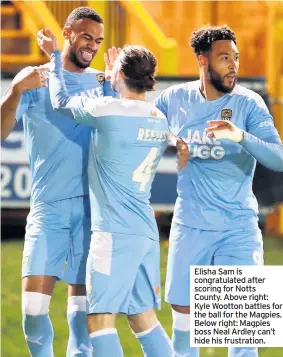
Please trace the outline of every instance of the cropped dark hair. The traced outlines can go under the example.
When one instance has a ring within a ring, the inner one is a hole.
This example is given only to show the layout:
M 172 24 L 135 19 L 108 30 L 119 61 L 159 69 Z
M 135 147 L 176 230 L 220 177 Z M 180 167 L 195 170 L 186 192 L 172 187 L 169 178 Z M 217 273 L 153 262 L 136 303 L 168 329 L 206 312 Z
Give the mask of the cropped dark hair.
M 128 45 L 122 49 L 120 56 L 121 68 L 120 67 L 121 72 L 125 75 L 125 82 L 128 88 L 138 93 L 141 93 L 154 90 L 155 80 L 155 73 L 156 69 L 157 61 L 153 54 L 148 50 L 145 47 Z
M 73 22 L 77 21 L 81 19 L 87 18 L 99 23 L 103 24 L 103 20 L 101 16 L 93 9 L 89 7 L 78 7 L 73 10 L 68 17 L 65 23 L 65 26 L 69 26 L 73 24 Z
M 234 32 L 227 25 L 219 26 L 213 26 L 207 25 L 207 26 L 194 30 L 191 37 L 190 44 L 194 51 L 197 56 L 211 50 L 212 43 L 219 40 L 232 40 L 236 45 L 236 38 Z

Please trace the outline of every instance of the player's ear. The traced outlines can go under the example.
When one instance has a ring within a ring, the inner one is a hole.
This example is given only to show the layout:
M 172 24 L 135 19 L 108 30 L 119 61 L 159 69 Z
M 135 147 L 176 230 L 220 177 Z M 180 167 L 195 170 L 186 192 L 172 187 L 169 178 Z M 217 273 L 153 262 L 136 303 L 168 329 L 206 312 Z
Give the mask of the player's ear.
M 206 67 L 207 65 L 207 58 L 203 55 L 199 55 L 198 58 L 199 63 L 200 67 Z
M 124 81 L 125 77 L 125 74 L 123 72 L 119 71 L 118 73 L 117 71 L 117 78 L 116 79 L 118 80 L 123 79 Z
M 69 40 L 70 39 L 71 33 L 72 31 L 70 26 L 66 26 L 63 28 L 63 32 L 62 33 L 65 40 Z

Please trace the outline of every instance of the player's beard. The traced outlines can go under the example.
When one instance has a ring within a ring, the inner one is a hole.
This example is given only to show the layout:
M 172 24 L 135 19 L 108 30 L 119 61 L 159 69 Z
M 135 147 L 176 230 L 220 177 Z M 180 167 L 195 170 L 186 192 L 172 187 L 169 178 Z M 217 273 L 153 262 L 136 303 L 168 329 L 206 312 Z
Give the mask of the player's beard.
M 76 67 L 83 69 L 85 69 L 89 67 L 91 62 L 85 63 L 81 62 L 78 58 L 75 52 L 71 51 L 69 55 L 69 60 L 73 63 L 74 63 Z
M 235 86 L 237 81 L 237 77 L 235 77 L 234 81 L 232 86 L 228 86 L 230 87 L 224 85 L 224 76 L 223 78 L 213 69 L 211 65 L 208 65 L 208 79 L 210 82 L 216 89 L 218 91 L 226 94 L 227 93 L 231 93 L 233 90 Z

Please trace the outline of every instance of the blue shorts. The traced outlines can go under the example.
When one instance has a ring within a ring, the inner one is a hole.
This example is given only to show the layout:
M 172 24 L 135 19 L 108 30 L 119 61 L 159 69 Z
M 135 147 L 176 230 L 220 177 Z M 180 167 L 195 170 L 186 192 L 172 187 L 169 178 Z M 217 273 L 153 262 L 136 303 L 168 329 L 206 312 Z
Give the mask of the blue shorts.
M 186 306 L 190 306 L 190 265 L 203 265 L 207 266 L 218 265 L 263 265 L 263 245 L 261 231 L 258 229 L 240 229 L 228 231 L 205 231 L 188 227 L 180 224 L 172 223 L 170 234 L 165 292 L 165 301 L 171 304 Z
M 91 233 L 90 224 L 90 214 L 89 197 L 84 196 L 48 203 L 37 203 L 32 205 L 27 220 L 22 267 L 22 277 L 38 275 L 47 276 L 53 276 L 63 280 L 71 284 L 85 284 L 86 263 L 90 242 Z
M 89 254 L 87 262 L 87 274 L 86 278 L 87 300 L 87 310 L 88 314 L 97 313 L 123 313 L 129 315 L 138 314 L 149 310 L 155 307 L 160 309 L 160 249 L 159 242 L 143 236 L 101 232 L 94 232 L 92 236 Z

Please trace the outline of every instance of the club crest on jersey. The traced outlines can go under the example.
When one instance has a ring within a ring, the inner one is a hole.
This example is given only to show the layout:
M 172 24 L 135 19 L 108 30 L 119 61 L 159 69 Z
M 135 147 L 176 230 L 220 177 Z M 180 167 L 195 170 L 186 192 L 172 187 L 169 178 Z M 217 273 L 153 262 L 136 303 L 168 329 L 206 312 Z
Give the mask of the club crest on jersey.
M 102 73 L 100 73 L 96 75 L 97 80 L 102 86 L 105 81 L 105 75 Z
M 232 109 L 223 109 L 221 112 L 221 119 L 224 120 L 231 120 L 232 116 Z

